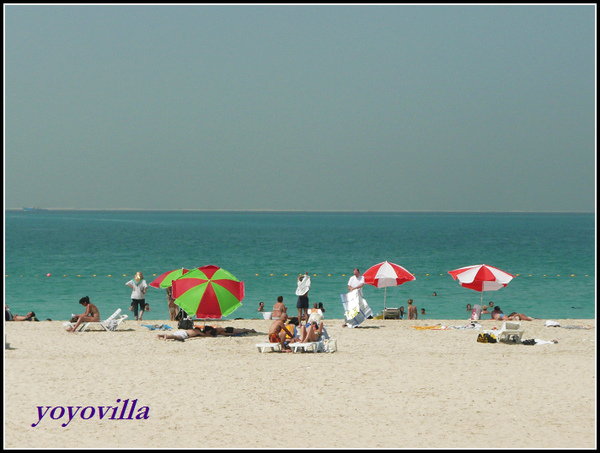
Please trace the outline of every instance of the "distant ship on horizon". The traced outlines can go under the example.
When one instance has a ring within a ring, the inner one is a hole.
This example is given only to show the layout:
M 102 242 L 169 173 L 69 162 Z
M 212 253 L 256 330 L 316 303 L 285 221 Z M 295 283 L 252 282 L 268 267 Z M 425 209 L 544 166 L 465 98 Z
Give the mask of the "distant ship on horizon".
M 23 207 L 23 210 L 29 212 L 36 212 L 41 211 L 45 211 L 47 210 L 42 208 L 36 207 Z

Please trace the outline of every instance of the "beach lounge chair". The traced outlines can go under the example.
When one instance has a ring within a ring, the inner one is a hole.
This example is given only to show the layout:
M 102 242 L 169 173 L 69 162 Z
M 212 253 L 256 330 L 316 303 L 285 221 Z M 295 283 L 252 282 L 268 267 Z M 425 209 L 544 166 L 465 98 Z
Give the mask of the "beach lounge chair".
M 315 352 L 313 353 L 320 352 L 325 352 L 325 340 L 328 340 L 330 338 L 324 326 L 321 336 L 318 341 L 314 342 L 299 343 L 299 342 L 294 343 L 290 343 L 290 347 L 295 354 L 299 349 L 305 352 L 310 351 Z
M 106 331 L 115 331 L 119 326 L 129 315 L 121 315 L 121 309 L 119 308 L 110 317 L 103 321 L 95 322 L 82 322 L 79 327 L 78 331 L 82 332 L 86 331 L 89 327 L 94 326 L 100 326 Z M 62 324 L 67 328 L 74 328 L 76 322 L 67 322 Z
M 520 342 L 524 331 L 521 327 L 521 323 L 517 322 L 505 321 L 500 330 L 495 334 L 500 342 L 502 340 L 510 341 L 511 339 L 516 342 Z
M 275 352 L 280 352 L 281 350 L 281 344 L 279 343 L 272 343 L 268 342 L 270 343 L 257 343 L 256 346 L 258 348 L 259 352 L 264 353 L 269 350 Z
M 255 346 L 258 348 L 259 352 L 263 353 L 270 350 L 270 351 L 277 352 L 281 351 L 281 343 L 273 343 L 267 342 L 269 343 L 257 343 Z M 286 327 L 291 330 L 295 338 L 299 338 L 299 329 L 297 329 L 295 325 L 291 324 L 286 324 Z M 289 335 L 286 334 L 286 338 L 290 338 Z

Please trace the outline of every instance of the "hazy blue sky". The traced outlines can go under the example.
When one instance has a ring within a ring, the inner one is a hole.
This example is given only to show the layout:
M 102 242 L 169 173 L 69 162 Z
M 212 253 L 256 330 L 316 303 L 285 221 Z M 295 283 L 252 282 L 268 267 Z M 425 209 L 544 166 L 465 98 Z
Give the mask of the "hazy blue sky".
M 5 6 L 5 208 L 33 205 L 52 208 L 383 210 L 436 211 L 595 211 L 596 37 L 595 5 L 565 6 L 352 6 Z

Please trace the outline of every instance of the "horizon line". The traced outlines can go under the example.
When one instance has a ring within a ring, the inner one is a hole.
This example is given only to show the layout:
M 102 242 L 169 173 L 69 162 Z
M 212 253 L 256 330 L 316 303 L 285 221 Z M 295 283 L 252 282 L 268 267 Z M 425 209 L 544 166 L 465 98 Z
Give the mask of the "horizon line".
M 271 213 L 284 212 L 328 213 L 512 213 L 535 214 L 595 214 L 597 211 L 539 211 L 517 210 L 481 210 L 477 211 L 463 210 L 354 210 L 306 209 L 220 209 L 165 208 L 163 209 L 151 208 L 51 208 L 45 208 L 35 207 L 35 211 L 125 211 L 148 212 L 267 212 Z M 5 211 L 26 211 L 23 207 L 19 208 L 4 208 Z

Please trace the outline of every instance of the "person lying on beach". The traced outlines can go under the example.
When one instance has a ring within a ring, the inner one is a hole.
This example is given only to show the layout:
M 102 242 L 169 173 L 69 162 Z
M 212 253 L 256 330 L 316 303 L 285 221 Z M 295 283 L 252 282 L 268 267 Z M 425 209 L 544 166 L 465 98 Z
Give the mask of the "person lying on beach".
M 521 321 L 519 320 L 528 321 L 532 321 L 533 318 L 527 316 L 521 313 L 513 312 L 507 316 L 501 310 L 499 306 L 495 306 L 491 314 L 491 319 L 498 320 L 507 320 L 514 321 L 512 320 Z
M 269 342 L 274 343 L 280 343 L 281 345 L 282 351 L 291 352 L 291 349 L 287 346 L 286 339 L 287 334 L 290 338 L 287 343 L 296 341 L 292 332 L 288 328 L 285 323 L 288 318 L 287 314 L 283 313 L 280 319 L 274 321 L 271 325 L 269 329 L 268 336 Z
M 239 335 L 247 333 L 255 333 L 257 332 L 253 329 L 240 328 L 226 327 L 210 326 L 206 326 L 202 329 L 205 334 L 209 336 L 232 336 Z M 196 330 L 199 327 L 195 327 Z
M 205 333 L 202 329 L 198 328 L 192 328 L 194 329 L 180 330 L 173 333 L 161 333 L 157 334 L 157 339 L 161 339 L 165 341 L 168 340 L 174 340 L 183 341 L 186 339 L 196 337 L 211 337 L 210 333 Z
M 323 328 L 323 323 L 322 321 L 317 324 L 317 322 L 313 322 L 309 323 L 309 327 L 307 328 L 304 326 L 301 327 L 301 337 L 300 342 L 302 343 L 311 342 L 315 342 L 319 340 L 321 336 Z
M 160 333 L 156 335 L 158 339 L 166 340 L 171 339 L 180 341 L 184 341 L 186 339 L 196 337 L 214 337 L 219 335 L 224 336 L 230 336 L 239 335 L 252 332 L 253 333 L 257 332 L 253 329 L 227 327 L 223 328 L 221 327 L 205 326 L 204 328 L 198 327 L 194 327 L 193 329 L 179 330 L 173 333 Z
M 24 315 L 12 315 L 12 320 L 15 321 L 38 321 L 35 317 L 35 313 L 33 311 L 29 311 L 27 315 L 23 316 Z
M 82 322 L 99 322 L 100 320 L 99 310 L 95 305 L 91 303 L 88 296 L 84 296 L 84 297 L 80 299 L 79 303 L 85 307 L 85 312 L 82 314 L 74 315 L 74 318 L 77 318 L 76 324 L 69 332 L 74 333 Z

